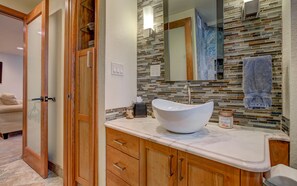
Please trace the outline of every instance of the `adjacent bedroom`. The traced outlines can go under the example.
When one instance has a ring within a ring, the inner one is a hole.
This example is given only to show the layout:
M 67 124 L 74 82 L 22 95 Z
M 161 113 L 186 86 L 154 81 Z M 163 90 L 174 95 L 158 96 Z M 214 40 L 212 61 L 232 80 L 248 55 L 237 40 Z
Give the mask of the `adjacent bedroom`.
M 1 27 L 0 32 L 0 98 L 0 166 L 11 162 L 21 158 L 22 152 L 23 107 L 22 103 L 23 93 L 23 22 L 7 16 L 0 14 L 0 23 Z

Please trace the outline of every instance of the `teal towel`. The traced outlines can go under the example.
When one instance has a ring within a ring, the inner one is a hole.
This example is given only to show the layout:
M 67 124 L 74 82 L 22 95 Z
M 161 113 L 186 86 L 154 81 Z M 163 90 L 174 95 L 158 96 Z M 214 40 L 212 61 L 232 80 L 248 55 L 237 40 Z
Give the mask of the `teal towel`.
M 272 101 L 271 95 L 272 87 L 272 58 L 270 55 L 268 56 L 252 57 L 243 59 L 243 87 L 245 96 L 244 99 L 244 104 L 246 108 L 251 109 L 266 109 L 272 106 Z

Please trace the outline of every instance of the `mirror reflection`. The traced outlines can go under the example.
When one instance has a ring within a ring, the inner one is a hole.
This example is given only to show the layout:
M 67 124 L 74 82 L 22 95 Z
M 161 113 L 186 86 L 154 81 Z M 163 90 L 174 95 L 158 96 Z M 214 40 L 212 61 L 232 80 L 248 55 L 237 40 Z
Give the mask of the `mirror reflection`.
M 165 42 L 165 76 L 167 81 L 181 81 L 204 80 L 212 80 L 223 79 L 223 38 L 223 6 L 222 2 L 215 0 L 164 0 L 164 20 Z

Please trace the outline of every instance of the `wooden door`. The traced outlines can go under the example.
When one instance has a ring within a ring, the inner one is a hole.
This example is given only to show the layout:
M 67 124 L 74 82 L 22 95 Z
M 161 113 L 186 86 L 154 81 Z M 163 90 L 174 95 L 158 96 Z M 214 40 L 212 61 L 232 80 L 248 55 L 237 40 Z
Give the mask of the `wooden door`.
M 75 185 L 84 185 L 89 186 L 94 185 L 95 173 L 95 130 L 94 111 L 96 103 L 95 102 L 95 88 L 94 84 L 95 78 L 95 67 L 94 69 L 95 49 L 90 47 L 89 49 L 81 50 L 77 52 L 76 61 L 76 66 L 75 83 L 76 87 L 75 96 L 75 134 L 74 139 L 75 147 Z
M 196 185 L 203 186 L 235 186 L 240 185 L 240 169 L 239 169 L 226 165 L 216 162 L 201 157 L 195 156 L 184 152 L 178 151 L 178 173 L 177 177 L 179 186 L 198 186 Z
M 48 104 L 47 100 L 48 86 L 48 20 L 49 16 L 48 11 L 48 0 L 44 0 L 39 4 L 25 17 L 25 28 L 24 35 L 25 39 L 24 56 L 24 90 L 23 96 L 24 100 L 23 104 L 24 108 L 23 115 L 23 160 L 45 179 L 48 175 Z
M 177 150 L 151 142 L 143 140 L 141 140 L 140 169 L 140 174 L 141 172 L 140 179 L 140 185 L 147 186 L 155 186 L 159 185 L 166 186 L 172 186 L 177 185 L 176 173 L 177 165 Z

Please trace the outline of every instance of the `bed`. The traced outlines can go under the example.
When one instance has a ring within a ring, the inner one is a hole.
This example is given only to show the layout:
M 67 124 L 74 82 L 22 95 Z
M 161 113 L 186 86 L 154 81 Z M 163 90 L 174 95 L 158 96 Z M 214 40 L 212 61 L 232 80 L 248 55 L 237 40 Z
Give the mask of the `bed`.
M 20 104 L 14 105 L 5 105 L 0 101 L 0 133 L 4 139 L 7 139 L 9 133 L 22 131 L 23 119 L 23 106 L 21 102 L 18 103 Z

